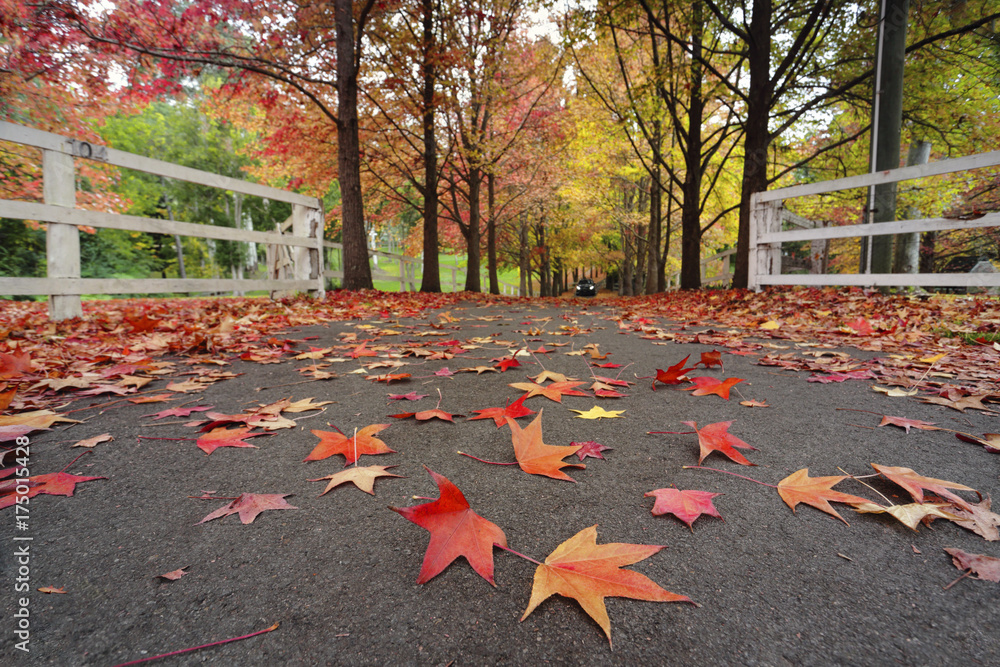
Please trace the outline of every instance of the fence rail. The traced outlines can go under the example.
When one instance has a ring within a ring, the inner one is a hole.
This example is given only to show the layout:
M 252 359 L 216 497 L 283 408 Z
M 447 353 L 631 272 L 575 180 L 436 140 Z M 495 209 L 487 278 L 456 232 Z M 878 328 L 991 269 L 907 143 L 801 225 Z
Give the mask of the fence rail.
M 758 291 L 763 285 L 778 285 L 895 287 L 916 286 L 965 287 L 1000 287 L 1000 273 L 925 273 L 781 274 L 781 244 L 785 242 L 818 241 L 938 231 L 967 230 L 1000 227 L 1000 213 L 990 213 L 976 219 L 936 218 L 903 220 L 781 231 L 782 220 L 789 217 L 782 207 L 786 200 L 927 177 L 966 172 L 975 169 L 1000 166 L 1000 150 L 971 156 L 862 175 L 756 193 L 752 196 L 750 226 L 749 287 Z

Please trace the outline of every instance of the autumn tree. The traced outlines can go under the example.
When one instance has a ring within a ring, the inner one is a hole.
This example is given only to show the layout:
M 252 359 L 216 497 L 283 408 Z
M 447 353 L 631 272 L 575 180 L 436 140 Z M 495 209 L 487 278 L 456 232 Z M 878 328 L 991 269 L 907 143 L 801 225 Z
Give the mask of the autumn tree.
M 60 0 L 32 7 L 25 19 L 26 43 L 56 34 L 65 42 L 103 54 L 125 68 L 133 82 L 154 86 L 215 66 L 227 73 L 227 85 L 235 89 L 257 89 L 263 94 L 293 93 L 293 100 L 316 110 L 322 121 L 336 128 L 337 170 L 342 199 L 345 287 L 352 289 L 372 288 L 365 232 L 361 189 L 357 100 L 365 31 L 376 5 L 375 0 L 341 0 L 308 6 L 276 0 L 264 3 L 156 0 L 147 3 L 128 0 L 108 6 L 70 0 Z

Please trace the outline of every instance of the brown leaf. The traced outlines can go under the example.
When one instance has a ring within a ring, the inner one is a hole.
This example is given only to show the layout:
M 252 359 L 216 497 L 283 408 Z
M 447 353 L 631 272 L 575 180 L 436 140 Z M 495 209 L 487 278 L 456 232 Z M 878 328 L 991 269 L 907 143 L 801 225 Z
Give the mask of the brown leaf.
M 777 486 L 778 493 L 794 512 L 797 504 L 805 503 L 831 515 L 847 524 L 848 522 L 831 507 L 830 501 L 855 505 L 859 503 L 865 504 L 871 502 L 864 498 L 831 490 L 833 486 L 847 478 L 846 476 L 809 477 L 807 468 L 803 468 L 780 481 Z
M 944 550 L 952 557 L 955 567 L 961 570 L 970 570 L 979 579 L 1000 583 L 1000 558 L 991 557 L 979 554 L 971 554 L 956 548 L 945 548 Z
M 318 481 L 329 480 L 328 485 L 320 495 L 324 495 L 341 484 L 352 482 L 356 487 L 365 492 L 374 495 L 374 481 L 380 477 L 402 477 L 384 471 L 397 466 L 368 466 L 366 467 L 351 467 L 340 472 L 316 479 L 311 479 L 306 481 Z
M 184 571 L 186 569 L 191 566 L 185 566 L 176 570 L 162 574 L 156 575 L 158 577 L 170 581 L 174 581 L 189 573 Z
M 951 501 L 957 506 L 971 512 L 971 504 L 947 489 L 963 490 L 976 492 L 976 490 L 966 486 L 952 482 L 921 476 L 911 469 L 903 467 L 882 466 L 872 463 L 872 467 L 878 472 L 887 478 L 905 489 L 917 503 L 923 502 L 923 490 L 927 490 L 937 494 Z
M 37 589 L 40 592 L 48 594 L 67 594 L 67 591 L 64 590 L 64 588 L 59 588 L 51 586 L 44 586 Z
M 79 441 L 70 447 L 77 447 L 92 448 L 101 443 L 113 441 L 114 438 L 109 434 L 105 433 L 100 435 L 94 436 L 90 438 Z
M 984 500 L 976 504 L 970 504 L 970 510 L 956 507 L 949 511 L 959 518 L 951 520 L 962 527 L 974 532 L 989 541 L 997 541 L 1000 537 L 1000 515 L 991 511 L 991 499 L 988 495 Z

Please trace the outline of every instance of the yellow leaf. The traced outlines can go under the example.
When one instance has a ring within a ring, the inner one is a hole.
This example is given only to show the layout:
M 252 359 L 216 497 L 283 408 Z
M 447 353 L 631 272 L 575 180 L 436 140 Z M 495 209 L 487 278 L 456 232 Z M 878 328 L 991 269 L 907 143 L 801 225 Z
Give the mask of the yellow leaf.
M 578 418 L 591 419 L 591 420 L 605 418 L 619 418 L 624 411 L 625 410 L 612 411 L 608 411 L 598 406 L 596 406 L 586 411 L 574 410 L 570 410 L 578 413 Z
M 884 393 L 890 397 L 903 397 L 912 396 L 916 394 L 918 390 L 917 388 L 908 391 L 898 388 L 890 388 L 877 386 L 873 386 L 872 389 L 877 392 Z
M 774 320 L 770 320 L 759 325 L 759 328 L 767 330 L 774 330 L 780 328 L 780 323 Z
M 920 362 L 927 363 L 934 363 L 944 358 L 948 353 L 940 353 L 940 354 L 919 359 Z

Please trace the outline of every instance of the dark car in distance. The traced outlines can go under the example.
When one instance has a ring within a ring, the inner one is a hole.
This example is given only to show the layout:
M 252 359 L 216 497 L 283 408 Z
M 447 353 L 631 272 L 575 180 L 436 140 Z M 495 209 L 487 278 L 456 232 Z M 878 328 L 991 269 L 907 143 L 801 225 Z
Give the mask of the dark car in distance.
M 575 295 L 582 297 L 594 297 L 597 293 L 597 287 L 592 279 L 584 277 L 579 280 L 575 289 Z

